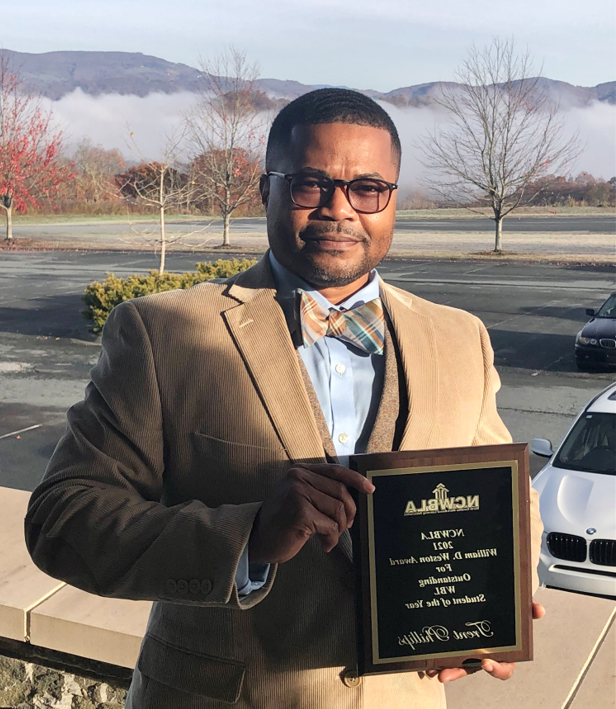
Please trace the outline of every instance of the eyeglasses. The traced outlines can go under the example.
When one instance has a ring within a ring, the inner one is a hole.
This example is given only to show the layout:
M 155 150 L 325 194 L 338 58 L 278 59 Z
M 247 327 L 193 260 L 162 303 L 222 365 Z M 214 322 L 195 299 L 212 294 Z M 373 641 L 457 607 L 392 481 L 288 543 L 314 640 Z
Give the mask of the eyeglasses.
M 371 214 L 383 211 L 389 204 L 393 190 L 398 188 L 397 184 L 378 179 L 366 178 L 360 178 L 352 180 L 333 179 L 323 175 L 317 175 L 305 173 L 287 174 L 271 171 L 266 175 L 281 177 L 289 182 L 291 198 L 294 204 L 303 208 L 317 208 L 325 206 L 331 199 L 337 186 L 341 187 L 352 208 L 359 213 Z

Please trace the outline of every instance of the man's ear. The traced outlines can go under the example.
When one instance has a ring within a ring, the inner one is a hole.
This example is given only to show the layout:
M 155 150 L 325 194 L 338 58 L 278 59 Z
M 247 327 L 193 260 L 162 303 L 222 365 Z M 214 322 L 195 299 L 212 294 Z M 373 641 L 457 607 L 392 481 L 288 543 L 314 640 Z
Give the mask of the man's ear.
M 260 176 L 259 186 L 259 190 L 261 195 L 261 199 L 263 204 L 266 209 L 267 207 L 269 196 L 269 178 L 265 173 Z

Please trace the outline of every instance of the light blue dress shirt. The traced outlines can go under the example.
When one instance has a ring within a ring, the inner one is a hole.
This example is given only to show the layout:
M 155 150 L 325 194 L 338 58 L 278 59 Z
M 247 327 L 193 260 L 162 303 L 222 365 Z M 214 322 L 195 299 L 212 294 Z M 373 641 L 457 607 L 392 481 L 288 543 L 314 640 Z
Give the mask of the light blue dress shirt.
M 369 437 L 375 421 L 383 387 L 385 360 L 383 355 L 368 354 L 348 343 L 333 337 L 324 337 L 307 347 L 299 343 L 298 350 L 308 373 L 322 411 L 339 460 L 342 465 L 347 465 L 351 454 L 365 452 Z M 277 291 L 277 299 L 283 309 L 291 334 L 296 331 L 295 311 L 296 293 L 300 288 L 316 300 L 326 314 L 331 310 L 349 310 L 379 297 L 379 282 L 376 270 L 371 271 L 368 283 L 348 299 L 337 305 L 330 303 L 311 285 L 282 266 L 269 251 L 269 259 Z M 240 559 L 236 575 L 236 581 L 239 595 L 245 595 L 261 587 L 265 582 L 269 568 L 268 564 L 249 564 L 247 546 Z

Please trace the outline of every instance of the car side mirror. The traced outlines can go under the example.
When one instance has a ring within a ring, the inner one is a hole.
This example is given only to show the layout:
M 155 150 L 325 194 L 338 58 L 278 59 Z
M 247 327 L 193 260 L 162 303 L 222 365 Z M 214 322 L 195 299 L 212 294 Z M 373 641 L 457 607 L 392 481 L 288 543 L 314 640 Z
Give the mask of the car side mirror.
M 585 314 L 592 317 L 595 316 L 595 309 L 591 308 L 587 308 L 585 312 L 587 313 Z
M 551 457 L 554 453 L 551 442 L 547 439 L 541 438 L 534 438 L 531 442 L 531 451 L 537 455 L 544 457 Z

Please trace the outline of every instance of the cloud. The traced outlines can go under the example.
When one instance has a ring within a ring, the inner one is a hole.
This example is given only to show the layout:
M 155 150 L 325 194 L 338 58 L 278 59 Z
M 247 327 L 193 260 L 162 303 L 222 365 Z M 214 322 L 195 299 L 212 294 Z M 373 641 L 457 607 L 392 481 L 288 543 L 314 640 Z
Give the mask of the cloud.
M 586 147 L 578 162 L 577 168 L 588 172 L 597 177 L 608 179 L 616 175 L 616 105 L 599 102 L 594 102 L 589 107 L 581 108 L 572 108 L 563 112 L 566 127 L 573 133 L 578 129 L 581 142 Z
M 80 88 L 59 100 L 46 102 L 52 108 L 56 122 L 64 131 L 65 141 L 69 149 L 86 137 L 108 149 L 118 148 L 128 159 L 141 160 L 139 154 L 131 150 L 129 132 L 133 133 L 134 140 L 140 153 L 150 159 L 160 158 L 167 138 L 182 124 L 183 118 L 196 103 L 196 94 L 188 92 L 170 94 L 155 93 L 142 97 L 131 95 L 108 94 L 95 97 L 84 93 Z
M 395 124 L 399 134 L 402 148 L 402 162 L 399 183 L 402 190 L 418 186 L 418 180 L 424 169 L 420 161 L 420 153 L 416 145 L 423 135 L 434 130 L 443 117 L 439 111 L 427 107 L 415 108 L 398 108 L 386 102 L 379 102 L 390 115 Z
M 616 105 L 593 101 L 588 107 L 565 108 L 562 112 L 565 135 L 573 136 L 577 133 L 584 149 L 573 169 L 574 174 L 585 170 L 597 178 L 608 179 L 616 174 Z M 402 186 L 415 186 L 424 169 L 420 161 L 420 155 L 416 144 L 427 131 L 432 131 L 445 120 L 445 115 L 440 111 L 430 108 L 398 108 L 387 103 L 382 103 L 383 107 L 388 111 L 397 127 L 401 138 L 403 156 L 400 182 Z
M 188 92 L 172 94 L 151 94 L 145 97 L 112 94 L 95 97 L 85 94 L 79 89 L 59 100 L 49 103 L 59 124 L 63 127 L 68 148 L 86 137 L 108 149 L 117 148 L 127 157 L 138 160 L 139 156 L 131 153 L 128 146 L 128 127 L 132 132 L 142 154 L 150 159 L 156 159 L 161 156 L 167 136 L 182 123 L 183 118 L 195 104 L 196 95 Z M 563 111 L 566 129 L 572 134 L 579 130 L 580 141 L 587 147 L 575 166 L 577 171 L 585 170 L 595 176 L 607 179 L 616 174 L 616 105 L 596 102 L 585 108 L 569 108 Z M 422 170 L 417 149 L 413 144 L 428 130 L 432 130 L 443 118 L 439 112 L 430 108 L 399 108 L 383 102 L 384 108 L 389 112 L 399 130 L 403 151 L 401 186 L 415 185 Z

